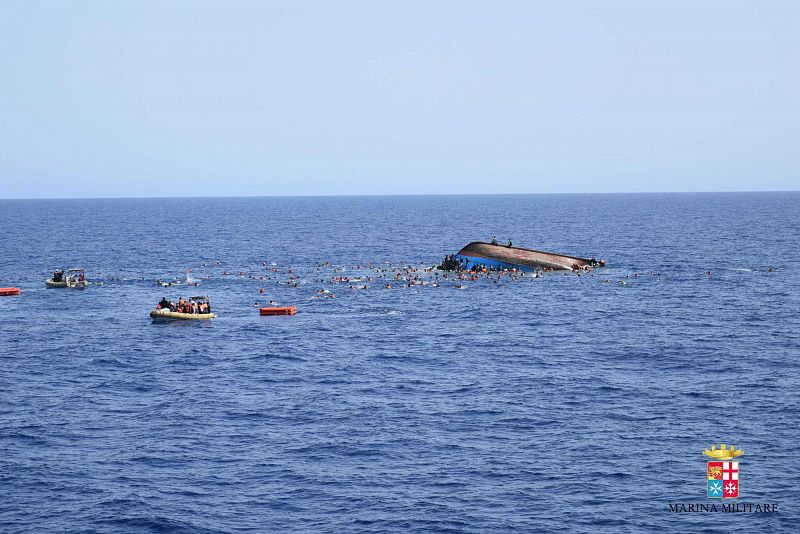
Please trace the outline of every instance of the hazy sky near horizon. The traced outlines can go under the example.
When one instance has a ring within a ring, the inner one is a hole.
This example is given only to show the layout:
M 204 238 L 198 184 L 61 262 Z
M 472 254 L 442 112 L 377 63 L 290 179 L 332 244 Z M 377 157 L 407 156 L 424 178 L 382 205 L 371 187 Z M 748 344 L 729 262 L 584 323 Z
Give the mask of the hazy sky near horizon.
M 66 2 L 8 1 L 0 7 L 0 198 L 245 195 L 800 190 L 800 1 L 598 2 L 558 2 L 222 2 L 186 1 Z

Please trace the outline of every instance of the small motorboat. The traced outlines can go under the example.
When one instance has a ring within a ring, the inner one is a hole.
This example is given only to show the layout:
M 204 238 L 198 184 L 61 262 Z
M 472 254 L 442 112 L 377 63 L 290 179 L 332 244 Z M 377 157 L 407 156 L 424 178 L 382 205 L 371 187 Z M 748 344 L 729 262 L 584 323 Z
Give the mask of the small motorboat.
M 20 288 L 12 287 L 3 287 L 5 288 L 0 288 L 0 296 L 10 296 L 19 295 L 20 293 Z
M 178 311 L 178 309 L 171 309 L 170 307 L 164 306 L 160 303 L 158 308 L 150 312 L 150 317 L 154 320 L 208 320 L 216 318 L 216 314 L 210 312 L 210 303 L 207 296 L 192 296 L 188 302 L 188 306 L 183 308 L 184 311 Z M 185 311 L 187 307 L 192 308 L 194 302 L 199 306 L 205 304 L 209 311 L 206 313 L 193 313 Z
M 84 269 L 74 268 L 65 272 L 63 269 L 54 271 L 53 277 L 46 280 L 46 286 L 49 288 L 79 288 L 81 289 L 87 287 L 89 284 L 85 277 Z
M 295 306 L 280 307 L 276 306 L 271 306 L 269 307 L 263 307 L 259 308 L 259 312 L 261 316 L 294 315 L 298 312 Z

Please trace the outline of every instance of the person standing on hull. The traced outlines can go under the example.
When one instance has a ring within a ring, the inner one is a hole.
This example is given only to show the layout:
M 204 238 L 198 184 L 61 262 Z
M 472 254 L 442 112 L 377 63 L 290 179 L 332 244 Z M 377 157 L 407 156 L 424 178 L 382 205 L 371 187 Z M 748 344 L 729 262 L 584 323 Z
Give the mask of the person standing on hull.
M 493 236 L 491 242 L 492 245 L 497 245 L 499 244 L 496 238 L 496 236 Z

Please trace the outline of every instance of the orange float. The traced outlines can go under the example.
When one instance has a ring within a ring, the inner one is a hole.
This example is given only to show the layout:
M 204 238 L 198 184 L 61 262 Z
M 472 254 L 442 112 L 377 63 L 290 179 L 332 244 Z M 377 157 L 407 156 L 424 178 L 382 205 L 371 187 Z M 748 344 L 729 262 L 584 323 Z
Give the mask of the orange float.
M 19 295 L 20 293 L 20 288 L 12 287 L 7 287 L 3 288 L 0 288 L 0 296 L 8 296 Z
M 286 307 L 263 307 L 259 308 L 260 315 L 263 316 L 288 315 L 295 315 L 297 311 L 296 307 L 292 306 Z

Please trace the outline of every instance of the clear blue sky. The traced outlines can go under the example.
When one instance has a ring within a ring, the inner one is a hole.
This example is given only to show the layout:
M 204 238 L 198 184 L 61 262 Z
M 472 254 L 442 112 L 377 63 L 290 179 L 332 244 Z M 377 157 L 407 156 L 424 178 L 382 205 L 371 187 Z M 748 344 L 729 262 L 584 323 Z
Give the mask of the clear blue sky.
M 0 198 L 59 197 L 351 194 L 781 190 L 800 190 L 800 1 L 644 2 L 640 1 L 410 2 L 177 2 L 37 2 L 3 1 L 0 11 Z

